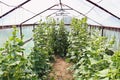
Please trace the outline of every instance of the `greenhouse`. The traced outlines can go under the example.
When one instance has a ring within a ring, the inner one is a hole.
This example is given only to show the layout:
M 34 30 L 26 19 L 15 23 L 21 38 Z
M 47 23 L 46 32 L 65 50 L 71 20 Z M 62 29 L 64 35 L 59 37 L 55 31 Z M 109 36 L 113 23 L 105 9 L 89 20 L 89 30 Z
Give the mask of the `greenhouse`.
M 120 4 L 119 6 L 120 0 L 42 0 L 4 0 L 0 0 L 0 80 L 120 80 Z

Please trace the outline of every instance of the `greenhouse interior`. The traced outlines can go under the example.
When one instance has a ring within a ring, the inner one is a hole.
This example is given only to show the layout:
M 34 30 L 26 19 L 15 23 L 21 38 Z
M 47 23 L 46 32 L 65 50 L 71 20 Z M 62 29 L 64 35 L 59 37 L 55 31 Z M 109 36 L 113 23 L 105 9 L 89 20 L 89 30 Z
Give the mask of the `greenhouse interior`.
M 120 80 L 120 4 L 120 0 L 0 0 L 0 80 Z

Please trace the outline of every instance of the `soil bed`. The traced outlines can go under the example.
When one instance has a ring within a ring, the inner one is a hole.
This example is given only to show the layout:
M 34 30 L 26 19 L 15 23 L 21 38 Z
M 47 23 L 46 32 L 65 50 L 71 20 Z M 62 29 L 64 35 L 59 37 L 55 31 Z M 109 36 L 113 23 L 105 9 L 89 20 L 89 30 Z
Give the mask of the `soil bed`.
M 64 62 L 66 61 L 62 58 L 58 56 L 55 57 L 55 62 L 53 64 L 53 69 L 51 73 L 50 74 L 51 77 L 54 77 L 55 80 L 73 80 L 72 72 L 68 70 L 68 68 L 70 65 L 70 63 Z

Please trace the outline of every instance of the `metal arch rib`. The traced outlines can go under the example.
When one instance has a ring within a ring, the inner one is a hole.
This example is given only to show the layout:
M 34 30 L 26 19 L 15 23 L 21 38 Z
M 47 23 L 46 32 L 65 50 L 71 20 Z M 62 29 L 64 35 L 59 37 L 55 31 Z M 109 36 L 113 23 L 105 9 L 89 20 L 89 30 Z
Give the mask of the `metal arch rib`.
M 85 16 L 86 17 L 92 21 L 102 26 L 104 26 L 102 24 L 94 20 L 82 13 L 77 10 L 76 10 L 73 8 L 69 6 L 64 4 L 65 6 L 78 13 L 81 15 Z
M 12 9 L 4 14 L 0 16 L 0 18 L 2 18 L 10 13 L 23 5 L 32 0 L 28 0 L 22 3 L 16 7 Z
M 120 17 L 117 16 L 104 8 L 95 3 L 90 0 L 85 0 L 99 8 L 107 13 L 120 20 Z

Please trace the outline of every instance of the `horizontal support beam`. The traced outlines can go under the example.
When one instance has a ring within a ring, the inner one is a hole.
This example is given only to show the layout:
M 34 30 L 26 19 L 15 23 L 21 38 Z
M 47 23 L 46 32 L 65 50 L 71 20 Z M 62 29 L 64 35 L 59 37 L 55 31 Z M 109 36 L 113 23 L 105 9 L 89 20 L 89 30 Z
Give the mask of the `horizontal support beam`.
M 12 28 L 13 26 L 20 27 L 22 25 L 18 24 L 14 24 L 16 25 L 4 25 L 0 26 L 0 29 Z M 26 27 L 38 25 L 39 24 L 23 24 L 22 27 Z
M 52 10 L 73 10 L 71 9 L 64 8 L 62 9 L 49 9 Z
M 120 27 L 105 26 L 95 25 L 88 24 L 88 26 L 97 27 L 109 29 L 120 29 Z M 6 25 L 0 26 L 0 29 L 12 28 L 13 26 L 20 27 L 22 25 L 18 24 L 15 24 L 17 25 Z M 34 24 L 23 24 L 22 27 L 37 26 L 39 24 L 36 23 Z M 66 24 L 64 25 L 70 26 L 70 24 Z M 57 25 L 59 25 L 58 23 Z
M 31 38 L 25 41 L 24 40 L 24 44 L 25 44 L 32 40 L 34 38 Z
M 33 39 L 31 38 L 23 42 L 24 44 L 22 45 L 24 45 Z M 0 53 L 4 54 L 8 51 L 5 51 L 7 50 L 3 51 Z

